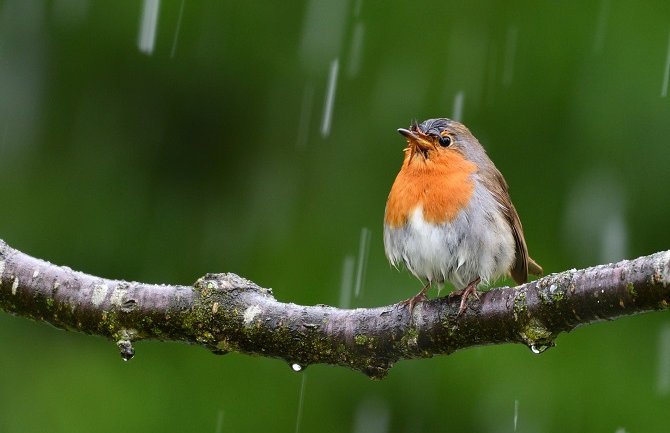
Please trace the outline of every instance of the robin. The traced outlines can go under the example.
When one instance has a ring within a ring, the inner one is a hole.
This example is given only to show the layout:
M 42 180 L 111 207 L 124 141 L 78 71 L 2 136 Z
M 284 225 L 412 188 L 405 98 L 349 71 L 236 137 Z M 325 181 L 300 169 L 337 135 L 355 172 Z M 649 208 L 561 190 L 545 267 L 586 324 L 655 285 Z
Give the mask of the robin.
M 487 155 L 481 144 L 463 124 L 446 118 L 428 119 L 420 124 L 412 122 L 409 129 L 397 129 L 407 140 L 404 160 L 387 199 L 384 222 L 384 243 L 386 256 L 393 266 L 403 264 L 415 276 L 426 283 L 419 293 L 403 302 L 412 312 L 416 303 L 426 299 L 426 291 L 435 283 L 451 282 L 456 290 L 452 295 L 461 296 L 459 316 L 465 311 L 469 295 L 477 296 L 477 288 L 480 283 L 486 284 L 508 273 L 519 284 L 527 282 L 528 274 L 541 275 L 542 269 L 528 254 L 520 219 L 510 199 L 505 179 Z

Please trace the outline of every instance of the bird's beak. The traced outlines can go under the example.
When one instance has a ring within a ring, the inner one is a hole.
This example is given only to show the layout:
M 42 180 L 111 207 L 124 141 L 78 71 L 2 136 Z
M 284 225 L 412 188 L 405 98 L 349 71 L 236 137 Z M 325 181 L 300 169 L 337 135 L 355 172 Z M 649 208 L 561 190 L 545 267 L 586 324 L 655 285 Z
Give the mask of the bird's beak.
M 433 143 L 429 140 L 427 135 L 418 130 L 417 131 L 413 131 L 403 128 L 399 128 L 397 131 L 402 135 L 407 138 L 410 147 L 425 152 L 433 148 Z

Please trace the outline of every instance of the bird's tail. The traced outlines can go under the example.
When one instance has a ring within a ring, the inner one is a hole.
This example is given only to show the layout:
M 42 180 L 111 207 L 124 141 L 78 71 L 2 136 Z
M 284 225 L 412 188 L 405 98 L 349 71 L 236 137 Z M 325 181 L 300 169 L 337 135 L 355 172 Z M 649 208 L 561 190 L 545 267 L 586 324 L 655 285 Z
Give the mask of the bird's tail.
M 528 257 L 528 273 L 534 275 L 538 276 L 542 276 L 543 274 L 543 270 L 541 266 L 530 257 Z

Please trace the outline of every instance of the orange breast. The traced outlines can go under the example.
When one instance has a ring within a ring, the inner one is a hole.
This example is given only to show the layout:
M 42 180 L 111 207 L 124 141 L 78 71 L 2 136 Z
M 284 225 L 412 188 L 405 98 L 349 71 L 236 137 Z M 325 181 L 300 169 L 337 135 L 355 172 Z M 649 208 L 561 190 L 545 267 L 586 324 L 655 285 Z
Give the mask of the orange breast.
M 454 149 L 445 149 L 436 154 L 432 151 L 429 159 L 425 159 L 420 155 L 416 155 L 410 160 L 408 154 L 391 189 L 387 202 L 385 218 L 385 223 L 393 227 L 400 227 L 407 223 L 410 213 L 420 204 L 423 208 L 423 216 L 426 221 L 437 224 L 453 220 L 461 209 L 467 206 L 474 190 L 474 183 L 470 175 L 476 171 L 476 165 L 464 158 L 460 152 Z

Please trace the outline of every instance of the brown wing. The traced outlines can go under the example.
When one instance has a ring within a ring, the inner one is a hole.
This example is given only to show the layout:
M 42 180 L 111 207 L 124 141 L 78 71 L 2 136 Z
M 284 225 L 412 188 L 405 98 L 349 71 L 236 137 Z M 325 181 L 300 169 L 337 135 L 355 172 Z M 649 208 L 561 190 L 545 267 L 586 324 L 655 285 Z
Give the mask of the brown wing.
M 529 257 L 521 223 L 518 214 L 511 201 L 509 196 L 508 187 L 502 175 L 495 167 L 492 167 L 488 174 L 489 178 L 493 178 L 490 186 L 494 196 L 500 205 L 505 216 L 511 228 L 515 243 L 515 261 L 510 271 L 512 277 L 519 285 L 528 281 L 529 262 L 532 262 L 532 270 L 534 274 L 538 267 L 541 273 L 541 268 Z

